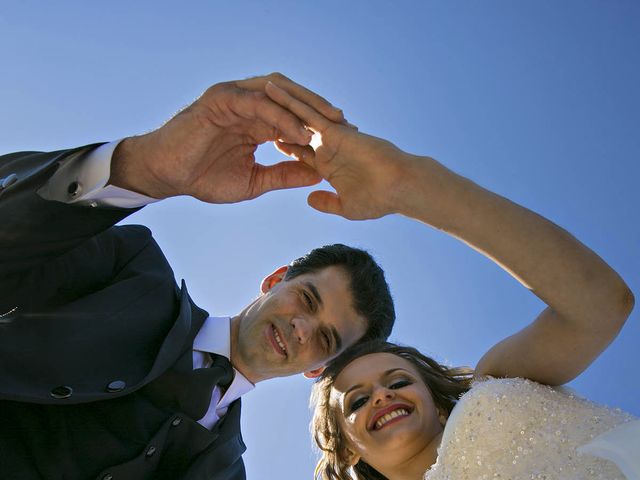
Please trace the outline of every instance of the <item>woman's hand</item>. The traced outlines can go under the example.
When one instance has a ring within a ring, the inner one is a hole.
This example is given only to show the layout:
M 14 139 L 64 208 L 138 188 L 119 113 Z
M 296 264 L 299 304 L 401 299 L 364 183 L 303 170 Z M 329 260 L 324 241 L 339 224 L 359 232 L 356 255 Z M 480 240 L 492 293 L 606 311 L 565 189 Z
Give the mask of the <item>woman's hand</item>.
M 308 203 L 319 210 L 353 219 L 375 218 L 393 212 L 401 213 L 430 225 L 459 239 L 496 262 L 549 306 L 529 325 L 496 345 L 481 359 L 475 372 L 479 376 L 485 375 L 529 378 L 542 383 L 561 384 L 573 379 L 589 365 L 617 335 L 633 307 L 633 296 L 624 282 L 603 260 L 561 228 L 540 216 L 450 171 L 431 158 L 408 155 L 386 141 L 361 134 L 345 125 L 334 123 L 274 85 L 267 84 L 266 91 L 270 98 L 295 114 L 320 136 L 322 144 L 314 151 L 309 147 L 279 144 L 279 148 L 314 167 L 335 188 L 336 192 L 312 192 Z
M 316 134 L 310 146 L 304 146 L 281 142 L 276 143 L 277 149 L 313 167 L 336 191 L 313 191 L 308 198 L 309 205 L 322 212 L 336 214 L 352 220 L 374 219 L 392 213 L 400 212 L 403 201 L 409 187 L 413 167 L 418 159 L 404 152 L 388 141 L 358 132 L 356 128 L 348 124 L 335 122 L 327 118 L 312 107 L 298 100 L 281 88 L 270 82 L 266 87 L 267 94 L 271 99 L 296 115 Z

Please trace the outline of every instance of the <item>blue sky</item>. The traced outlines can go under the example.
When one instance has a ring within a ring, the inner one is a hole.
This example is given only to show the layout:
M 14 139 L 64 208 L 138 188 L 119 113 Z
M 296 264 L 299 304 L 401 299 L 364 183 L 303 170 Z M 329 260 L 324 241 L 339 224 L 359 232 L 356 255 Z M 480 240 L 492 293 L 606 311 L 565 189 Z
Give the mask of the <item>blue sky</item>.
M 621 274 L 638 296 L 640 290 L 639 161 L 640 143 L 640 4 L 632 1 L 507 2 L 358 1 L 114 2 L 112 3 L 5 1 L 0 11 L 0 151 L 50 150 L 115 139 L 152 130 L 214 83 L 278 70 L 329 98 L 363 131 L 389 139 L 409 152 L 433 156 L 455 171 L 554 220 L 595 250 Z M 205 205 L 182 197 L 145 208 L 126 221 L 150 226 L 180 278 L 186 278 L 193 298 L 212 314 L 235 314 L 255 296 L 263 275 L 317 245 L 340 242 L 368 248 L 386 269 L 399 317 L 392 339 L 416 345 L 445 363 L 473 365 L 491 345 L 529 323 L 544 307 L 539 300 L 491 262 L 445 234 L 397 216 L 366 222 L 351 222 L 312 211 L 304 202 L 309 189 L 269 194 L 253 202 L 226 206 Z M 309 380 L 296 377 L 263 383 L 243 400 L 243 429 L 249 478 L 311 479 L 315 462 L 307 430 Z M 640 414 L 638 309 L 609 349 L 571 386 L 586 397 Z M 281 157 L 270 146 L 259 149 L 261 161 L 272 164 Z

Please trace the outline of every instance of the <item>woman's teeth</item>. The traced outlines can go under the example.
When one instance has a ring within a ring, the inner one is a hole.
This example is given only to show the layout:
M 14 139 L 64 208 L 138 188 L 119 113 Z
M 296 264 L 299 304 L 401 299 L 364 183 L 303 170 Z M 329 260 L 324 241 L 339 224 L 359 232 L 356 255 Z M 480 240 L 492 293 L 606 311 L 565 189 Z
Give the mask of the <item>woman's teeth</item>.
M 386 423 L 395 418 L 399 416 L 409 416 L 409 411 L 405 409 L 401 408 L 386 414 L 376 421 L 375 426 L 375 430 L 382 428 Z

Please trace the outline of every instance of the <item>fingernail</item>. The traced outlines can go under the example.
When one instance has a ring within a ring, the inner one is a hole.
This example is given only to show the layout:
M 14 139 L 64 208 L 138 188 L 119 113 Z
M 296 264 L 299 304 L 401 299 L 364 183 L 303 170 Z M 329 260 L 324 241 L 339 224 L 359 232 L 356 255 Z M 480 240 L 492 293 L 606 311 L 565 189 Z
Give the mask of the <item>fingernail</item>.
M 300 130 L 303 135 L 307 138 L 310 139 L 313 135 L 314 134 L 305 128 L 304 127 L 300 127 Z

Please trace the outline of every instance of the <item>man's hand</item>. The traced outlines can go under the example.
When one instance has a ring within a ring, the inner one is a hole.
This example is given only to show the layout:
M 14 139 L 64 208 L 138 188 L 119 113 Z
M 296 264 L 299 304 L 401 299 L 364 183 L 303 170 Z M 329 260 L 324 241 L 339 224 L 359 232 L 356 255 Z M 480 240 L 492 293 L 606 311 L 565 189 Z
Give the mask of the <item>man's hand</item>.
M 269 167 L 256 163 L 254 153 L 261 143 L 278 140 L 299 146 L 308 145 L 311 135 L 297 116 L 270 99 L 264 92 L 267 82 L 273 82 L 294 98 L 310 106 L 336 122 L 344 121 L 342 113 L 321 97 L 277 73 L 268 76 L 218 84 L 211 87 L 195 102 L 158 129 L 148 134 L 124 139 L 114 153 L 109 183 L 157 198 L 181 195 L 189 195 L 209 203 L 232 203 L 254 198 L 270 190 L 313 185 L 321 180 L 317 173 L 303 162 L 287 161 Z
M 284 153 L 310 165 L 335 188 L 335 192 L 325 191 L 313 191 L 308 198 L 309 205 L 322 212 L 336 214 L 352 220 L 371 219 L 402 211 L 401 206 L 409 186 L 412 168 L 418 159 L 404 152 L 386 140 L 360 133 L 354 127 L 342 122 L 338 123 L 327 117 L 320 111 L 300 101 L 283 89 L 271 82 L 266 87 L 266 91 L 270 98 L 289 110 L 304 121 L 308 127 L 317 134 L 319 145 L 312 144 L 316 148 L 283 142 L 277 142 L 276 146 Z

